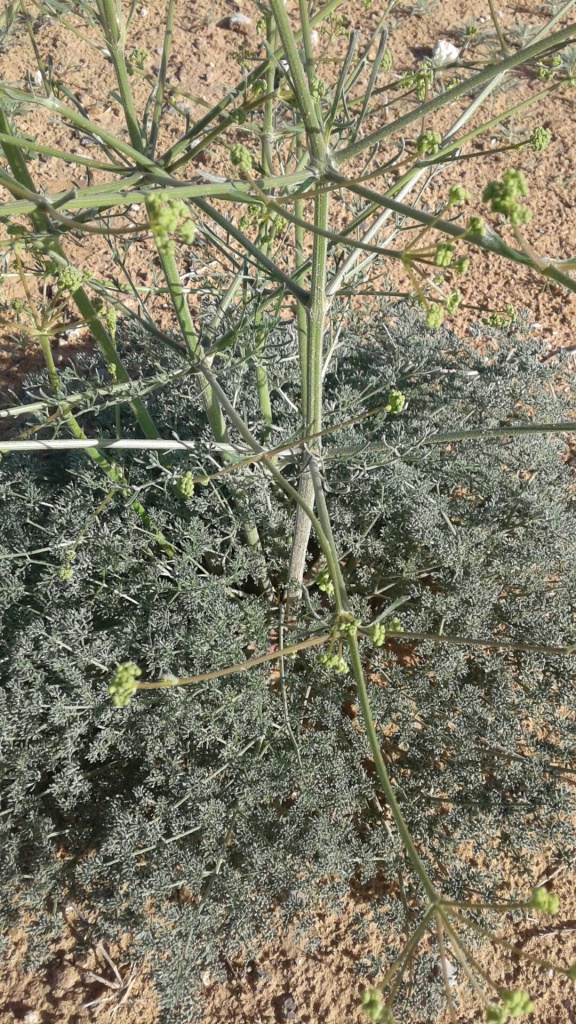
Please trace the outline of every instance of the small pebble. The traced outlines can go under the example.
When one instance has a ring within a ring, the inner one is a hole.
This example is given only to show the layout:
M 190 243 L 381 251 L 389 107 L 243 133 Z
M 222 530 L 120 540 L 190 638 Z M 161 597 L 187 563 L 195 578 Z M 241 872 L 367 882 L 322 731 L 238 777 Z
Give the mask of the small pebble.
M 297 1015 L 297 1005 L 292 993 L 284 993 L 278 1000 L 278 1005 L 282 1018 L 287 1021 L 296 1019 Z
M 247 16 L 239 12 L 231 16 L 229 20 L 230 27 L 233 27 L 237 25 L 247 25 L 251 23 L 251 19 Z
M 38 69 L 34 72 L 33 79 L 34 83 L 37 85 L 41 85 L 43 80 L 42 72 Z
M 148 9 L 145 7 L 141 7 L 138 12 L 139 16 L 142 17 L 146 17 L 148 14 Z
M 446 40 L 440 39 L 436 43 L 433 49 L 432 54 L 433 60 L 438 64 L 445 64 L 454 62 L 460 57 L 460 50 L 450 42 Z

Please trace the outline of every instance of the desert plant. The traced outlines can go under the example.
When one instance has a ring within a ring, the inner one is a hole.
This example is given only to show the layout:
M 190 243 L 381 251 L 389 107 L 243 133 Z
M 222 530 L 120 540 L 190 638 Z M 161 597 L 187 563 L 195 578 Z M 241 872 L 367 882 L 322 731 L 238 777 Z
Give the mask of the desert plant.
M 520 229 L 530 216 L 523 173 L 512 166 L 485 191 L 485 203 L 511 226 L 519 248 L 513 249 L 477 212 L 463 219 L 466 189 L 447 181 L 444 201 L 434 214 L 403 200 L 457 157 L 471 139 L 571 81 L 556 54 L 573 39 L 575 25 L 553 32 L 568 3 L 526 47 L 443 89 L 430 62 L 395 77 L 383 22 L 362 50 L 355 33 L 332 81 L 318 76 L 311 31 L 338 6 L 334 0 L 312 16 L 302 2 L 298 38 L 281 0 L 264 11 L 267 57 L 211 110 L 162 150 L 166 103 L 179 97 L 166 80 L 175 2 L 169 0 L 160 73 L 140 110 L 132 80 L 148 81 L 145 53 L 128 48 L 129 25 L 114 0 L 77 4 L 84 32 L 107 57 L 126 124 L 117 134 L 86 116 L 66 84 L 40 69 L 43 93 L 0 85 L 0 140 L 8 165 L 0 182 L 15 198 L 0 205 L 11 267 L 23 296 L 3 305 L 4 324 L 38 341 L 48 376 L 26 407 L 5 410 L 7 416 L 32 416 L 22 437 L 3 443 L 4 560 L 8 567 L 3 597 L 4 739 L 7 749 L 4 869 L 28 910 L 74 890 L 102 908 L 102 928 L 139 927 L 140 947 L 153 953 L 165 999 L 185 1012 L 191 974 L 221 949 L 224 915 L 235 943 L 248 942 L 274 905 L 287 920 L 302 914 L 301 894 L 342 895 L 353 872 L 404 877 L 415 925 L 363 1003 L 372 1020 L 390 1019 L 397 1000 L 427 1014 L 434 1003 L 427 959 L 411 998 L 402 979 L 429 927 L 452 1019 L 457 1013 L 443 966 L 447 944 L 490 1020 L 529 1011 L 529 996 L 501 989 L 478 967 L 468 935 L 495 937 L 488 913 L 551 909 L 552 894 L 501 900 L 496 873 L 483 877 L 446 855 L 460 839 L 529 848 L 549 839 L 552 808 L 562 822 L 563 851 L 572 849 L 565 775 L 572 728 L 562 709 L 573 693 L 565 659 L 571 653 L 573 541 L 562 525 L 571 503 L 570 476 L 553 436 L 572 428 L 522 333 L 492 334 L 492 351 L 481 359 L 439 329 L 461 299 L 445 275 L 466 270 L 465 244 L 523 264 L 572 291 L 576 283 L 556 261 L 533 252 Z M 462 130 L 496 85 L 515 69 L 547 59 L 552 81 L 471 132 Z M 355 285 L 374 292 L 385 260 L 397 262 L 426 317 L 412 307 L 357 312 L 343 303 Z M 18 136 L 9 118 L 36 106 L 86 138 L 91 155 L 82 156 Z M 36 191 L 30 169 L 36 152 L 90 169 L 95 182 L 52 197 Z M 75 316 L 90 328 L 101 356 L 59 373 L 49 339 Z M 69 239 L 104 238 L 119 276 L 103 281 L 69 261 Z M 130 272 L 129 247 L 136 237 L 149 240 L 157 282 L 146 298 Z M 193 318 L 184 274 L 216 255 L 220 270 L 201 287 L 201 312 Z M 413 108 L 380 127 L 371 123 L 381 75 L 390 77 L 389 108 L 416 98 Z M 229 176 L 181 177 L 191 160 L 213 151 L 228 162 Z M 475 95 L 444 136 L 431 128 L 433 113 Z M 172 303 L 174 331 L 155 323 L 155 292 Z M 331 226 L 332 194 L 342 195 L 350 220 L 338 233 Z M 414 647 L 409 666 L 396 658 L 401 643 Z M 296 304 L 294 324 L 280 316 L 288 299 Z M 146 899 L 154 899 L 155 917 L 142 919 Z M 386 804 L 396 833 L 381 828 Z M 535 149 L 545 142 L 542 132 L 523 141 Z M 514 315 L 487 311 L 500 327 Z M 342 709 L 353 702 L 363 727 Z M 383 192 L 365 183 L 383 176 Z M 379 155 L 389 139 L 397 154 Z M 364 92 L 358 77 L 371 67 Z

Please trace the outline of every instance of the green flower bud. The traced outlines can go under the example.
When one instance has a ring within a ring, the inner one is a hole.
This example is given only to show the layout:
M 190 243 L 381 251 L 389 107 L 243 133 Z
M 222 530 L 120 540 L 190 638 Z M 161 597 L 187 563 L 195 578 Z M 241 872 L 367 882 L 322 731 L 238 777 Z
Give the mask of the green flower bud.
M 381 63 L 380 67 L 382 72 L 388 72 L 392 67 L 392 58 L 391 51 L 386 47 Z
M 117 313 L 115 308 L 110 306 L 106 310 L 104 316 L 104 320 L 110 336 L 114 339 L 116 331 L 117 317 Z
M 445 307 L 450 314 L 454 313 L 460 304 L 462 299 L 462 292 L 458 289 L 453 289 L 450 293 L 445 302 Z
M 361 993 L 361 1005 L 363 1010 L 372 1022 L 381 1022 L 384 1018 L 385 1010 L 383 997 L 381 991 L 376 988 L 370 988 Z
M 434 156 L 439 150 L 442 139 L 441 135 L 437 132 L 432 130 L 426 130 L 417 137 L 416 144 L 416 148 L 419 155 L 422 156 L 429 154 Z
M 548 81 L 554 77 L 554 73 L 551 69 L 541 65 L 537 67 L 536 74 L 539 79 Z
M 455 184 L 450 187 L 448 198 L 448 205 L 453 205 L 467 201 L 470 197 L 468 190 L 461 185 Z
M 434 72 L 430 64 L 422 63 L 416 72 L 415 77 L 416 92 L 417 98 L 421 101 L 425 100 L 427 92 L 433 84 L 434 80 Z
M 131 662 L 126 662 L 118 665 L 108 686 L 108 692 L 112 698 L 113 705 L 117 707 L 123 707 L 128 704 L 136 687 L 136 679 L 142 674 L 140 668 L 135 664 Z
M 326 85 L 324 81 L 316 76 L 311 84 L 310 89 L 310 94 L 314 100 L 320 100 L 324 95 L 326 91 Z
M 550 130 L 544 127 L 538 126 L 532 132 L 528 141 L 531 148 L 534 152 L 539 152 L 546 148 L 551 140 L 552 134 Z
M 460 257 L 452 262 L 451 266 L 451 270 L 462 275 L 466 273 L 468 269 L 469 265 L 469 257 Z
M 448 267 L 452 261 L 453 255 L 455 249 L 455 244 L 446 241 L 442 241 L 437 243 L 433 261 L 435 266 Z
M 508 1011 L 503 1007 L 493 1003 L 489 1003 L 486 1008 L 486 1024 L 505 1024 L 508 1018 Z
M 400 413 L 404 407 L 406 402 L 406 398 L 404 394 L 398 390 L 392 389 L 388 395 L 387 404 L 385 408 L 388 413 Z
M 247 172 L 251 170 L 252 166 L 252 158 L 250 153 L 244 145 L 238 143 L 231 146 L 230 151 L 230 158 L 233 165 L 238 167 L 240 171 Z
M 441 326 L 443 318 L 443 309 L 438 303 L 430 303 L 427 310 L 426 317 L 426 326 L 429 328 L 437 328 Z
M 377 622 L 371 626 L 368 632 L 371 639 L 376 646 L 382 646 L 386 637 L 386 629 L 383 623 Z
M 193 221 L 186 218 L 180 227 L 179 232 L 181 239 L 187 244 L 192 244 L 195 237 L 195 225 Z
M 143 70 L 148 56 L 147 50 L 143 49 L 134 49 L 128 57 L 127 64 L 127 70 L 129 75 L 134 75 L 134 69 Z
M 58 275 L 58 284 L 61 289 L 74 293 L 80 288 L 83 282 L 83 277 L 82 272 L 70 266 L 68 266 L 60 271 Z
M 526 224 L 531 218 L 531 211 L 517 201 L 519 197 L 527 195 L 527 188 L 523 173 L 512 168 L 508 168 L 503 175 L 502 181 L 490 181 L 483 192 L 483 200 L 490 203 L 492 212 L 498 212 L 507 217 L 512 225 Z
M 337 617 L 336 622 L 339 632 L 347 636 L 356 636 L 358 627 L 360 624 L 360 620 L 356 619 L 352 614 L 343 612 Z
M 482 235 L 485 233 L 485 224 L 483 218 L 479 216 L 473 216 L 469 218 L 468 227 L 468 231 L 475 234 Z
M 175 489 L 178 496 L 184 500 L 189 499 L 194 494 L 194 481 L 192 471 L 187 471 L 179 477 L 175 485 Z
M 559 898 L 557 894 L 552 892 L 541 886 L 533 888 L 528 902 L 530 907 L 544 913 L 555 914 L 559 911 Z
M 394 616 L 390 621 L 388 625 L 388 630 L 395 632 L 403 632 L 403 628 L 398 618 Z
M 335 656 L 334 660 L 331 666 L 336 674 L 347 674 L 349 671 L 349 667 L 347 663 L 343 657 L 339 656 Z
M 512 990 L 504 990 L 500 993 L 503 1005 L 511 1017 L 515 1018 L 527 1014 L 532 1013 L 534 1009 L 534 1004 L 529 995 L 525 990 L 516 989 Z
M 334 587 L 328 570 L 325 568 L 319 571 L 314 581 L 320 590 L 330 595 L 334 594 Z

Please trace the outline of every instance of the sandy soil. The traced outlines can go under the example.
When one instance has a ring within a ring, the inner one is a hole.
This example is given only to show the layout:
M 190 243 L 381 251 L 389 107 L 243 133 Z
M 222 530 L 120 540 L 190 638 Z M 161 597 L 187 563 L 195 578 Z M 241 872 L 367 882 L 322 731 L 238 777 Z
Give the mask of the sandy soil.
M 44 971 L 27 974 L 22 963 L 26 943 L 21 933 L 9 933 L 0 990 L 0 1023 L 57 1024 L 113 1020 L 119 1024 L 153 1024 L 157 1019 L 156 999 L 145 966 L 131 961 L 129 935 L 103 951 L 96 920 L 87 922 L 77 908 L 61 908 L 65 937 L 54 945 L 52 961 Z M 319 947 L 312 957 L 289 938 L 262 949 L 258 959 L 247 965 L 228 963 L 226 984 L 205 979 L 205 1024 L 231 1024 L 284 1021 L 351 1024 L 359 1020 L 356 960 L 379 947 L 381 939 L 373 929 L 362 947 L 349 938 L 351 915 L 361 909 L 351 896 L 349 910 L 339 919 L 318 920 Z M 460 165 L 438 177 L 425 194 L 429 209 L 446 190 L 447 183 L 463 181 L 471 194 L 470 211 L 479 212 L 484 183 L 521 159 L 529 180 L 532 221 L 526 230 L 527 240 L 540 255 L 560 259 L 573 255 L 576 221 L 574 197 L 574 105 L 576 94 L 565 91 L 543 101 L 536 113 L 529 111 L 522 126 L 542 124 L 553 131 L 552 143 L 543 154 L 492 155 Z M 189 96 L 183 98 L 194 114 L 219 98 L 238 73 L 232 55 L 244 46 L 257 49 L 257 7 L 247 1 L 195 0 L 179 5 L 168 81 Z M 463 291 L 463 303 L 501 308 L 508 302 L 527 308 L 542 339 L 543 356 L 560 346 L 576 346 L 572 332 L 576 297 L 523 269 L 472 251 L 470 274 L 453 282 Z M 78 38 L 72 39 L 58 23 L 48 20 L 35 35 L 42 59 L 53 59 L 54 73 L 72 81 L 76 97 L 95 121 L 118 129 L 121 111 L 117 102 L 108 95 L 111 74 L 102 54 Z M 487 0 L 442 0 L 438 2 L 405 4 L 391 41 L 395 69 L 412 68 L 441 37 L 459 43 L 464 25 L 475 15 L 480 32 L 490 27 Z M 544 1024 L 563 1024 L 576 1021 L 576 992 L 542 972 L 522 971 L 499 953 L 487 950 L 485 958 L 507 986 L 527 984 L 536 1001 L 535 1019 Z M 562 871 L 553 881 L 562 900 L 562 912 L 549 926 L 534 918 L 517 938 L 525 949 L 545 957 L 550 948 L 566 963 L 576 960 L 576 897 L 570 875 Z M 153 75 L 159 62 L 164 8 L 163 0 L 148 0 L 136 9 L 129 46 L 146 48 L 150 54 L 148 67 Z M 25 88 L 37 67 L 25 32 L 16 30 L 0 60 L 0 78 Z M 4 389 L 16 389 L 25 372 L 38 361 L 38 353 L 6 336 L 0 350 L 0 369 Z M 57 146 L 88 152 L 69 130 L 38 112 L 20 120 L 19 129 Z M 49 158 L 33 162 L 37 184 L 49 192 L 87 183 L 82 172 Z M 551 4 L 501 2 L 498 7 L 504 26 L 541 24 Z M 358 28 L 364 40 L 383 11 L 378 7 L 365 8 L 356 0 L 345 0 L 341 8 L 348 28 Z M 111 271 L 112 259 L 103 242 L 97 240 L 87 249 L 69 254 L 103 278 Z M 130 268 L 143 289 L 153 283 L 154 271 L 146 244 L 135 242 L 130 250 Z M 346 39 L 320 35 L 317 53 L 329 78 L 333 59 L 344 51 Z M 533 83 L 526 79 L 510 94 L 497 94 L 483 114 L 483 119 L 526 96 Z M 91 343 L 85 333 L 55 341 L 57 360 L 63 363 L 79 345 Z M 161 142 L 165 146 L 176 138 L 181 124 L 175 115 L 166 117 Z M 554 867 L 538 857 L 530 884 L 551 876 Z M 455 322 L 462 335 L 477 312 L 464 309 Z M 231 29 L 228 18 L 240 10 L 251 22 Z M 393 268 L 390 281 L 397 288 L 409 287 L 400 270 Z M 219 153 L 201 158 L 204 168 L 218 170 Z M 499 130 L 478 149 L 507 142 Z M 142 102 L 148 85 L 135 79 L 136 101 Z M 170 323 L 167 305 L 155 307 L 161 323 Z M 450 123 L 444 116 L 427 125 L 441 131 Z M 478 1018 L 464 1011 L 459 1018 L 465 1023 Z M 517 124 L 508 125 L 513 140 Z M 7 295 L 15 284 L 6 281 Z

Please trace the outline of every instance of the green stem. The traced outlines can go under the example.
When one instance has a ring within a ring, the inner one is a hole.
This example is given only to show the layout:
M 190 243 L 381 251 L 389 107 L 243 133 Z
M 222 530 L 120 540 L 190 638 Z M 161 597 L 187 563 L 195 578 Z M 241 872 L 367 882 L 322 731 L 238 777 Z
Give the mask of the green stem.
M 324 633 L 315 635 L 287 647 L 252 658 L 235 665 L 213 670 L 193 676 L 185 676 L 174 679 L 168 678 L 157 681 L 136 683 L 136 689 L 149 690 L 198 683 L 249 670 L 259 665 L 274 661 L 314 646 L 322 645 L 330 640 L 331 633 Z
M 157 241 L 155 237 L 158 256 L 178 323 L 186 345 L 191 363 L 196 363 L 199 359 L 203 359 L 205 354 L 199 342 L 188 305 L 186 294 L 183 290 L 176 262 L 172 251 Z M 203 391 L 203 404 L 214 435 L 218 442 L 226 442 L 228 438 L 225 424 L 219 404 L 210 388 L 206 387 Z
M 256 67 L 249 75 L 232 90 L 179 140 L 163 154 L 160 163 L 165 167 L 172 165 L 174 160 L 187 146 L 192 139 L 196 137 L 220 115 L 232 101 L 242 94 L 268 71 L 270 60 L 269 58 Z M 331 0 L 310 19 L 310 27 L 313 28 L 328 16 L 341 4 L 344 0 Z M 277 60 L 281 58 L 284 52 L 281 46 L 272 56 Z M 297 41 L 301 36 L 301 32 L 297 32 L 295 37 Z
M 319 171 L 323 170 L 327 160 L 327 153 L 322 131 L 308 83 L 300 58 L 290 23 L 283 0 L 270 0 L 270 5 L 280 37 L 288 66 L 295 97 L 304 124 L 310 155 L 313 163 Z
M 491 65 L 465 81 L 447 90 L 439 96 L 419 105 L 414 109 L 337 153 L 334 157 L 334 165 L 338 167 L 391 136 L 401 132 L 407 127 L 420 119 L 441 109 L 482 86 L 501 73 L 510 70 L 539 56 L 548 49 L 568 44 L 576 33 L 576 24 L 571 24 L 565 28 L 516 52 L 503 60 Z
M 356 684 L 358 697 L 364 724 L 379 783 L 382 789 L 409 859 L 431 903 L 437 904 L 438 896 L 412 839 L 411 835 L 396 798 L 381 752 L 375 725 L 371 711 L 357 638 L 352 635 L 348 639 L 352 670 Z
M 164 39 L 160 70 L 156 87 L 156 92 L 150 132 L 147 149 L 147 155 L 154 160 L 160 124 L 171 44 L 172 40 L 176 0 L 168 0 L 166 16 L 164 26 Z
M 314 234 L 312 260 L 311 292 L 302 359 L 304 370 L 302 378 L 302 414 L 304 432 L 317 435 L 317 444 L 315 450 L 319 446 L 322 423 L 322 369 L 324 325 L 326 313 L 326 273 L 329 197 L 327 193 L 321 193 L 315 198 L 314 223 L 320 233 Z M 287 613 L 300 601 L 311 527 L 310 519 L 304 514 L 304 506 L 297 507 L 288 572 Z M 313 506 L 315 488 L 311 474 L 308 453 L 304 452 L 302 458 L 302 469 L 299 487 L 299 493 L 305 505 Z M 338 579 L 333 578 L 335 589 L 340 602 L 341 594 Z
M 107 364 L 113 364 L 116 370 L 116 377 L 119 383 L 127 383 L 130 379 L 117 353 L 111 338 L 84 288 L 79 288 L 71 295 L 82 317 L 89 327 Z M 0 130 L 3 136 L 2 148 L 14 177 L 20 184 L 31 192 L 35 193 L 35 187 L 23 155 L 19 147 L 6 140 L 13 138 L 10 125 L 2 107 L 0 105 Z M 47 216 L 40 208 L 34 207 L 30 213 L 30 218 L 36 231 L 47 237 L 46 246 L 48 251 L 62 266 L 69 266 L 68 261 L 57 237 L 53 233 Z M 140 398 L 131 399 L 131 408 L 144 435 L 150 439 L 159 437 L 156 427 Z
M 124 31 L 121 25 L 122 13 L 119 5 L 112 0 L 97 0 L 100 17 L 108 49 L 115 73 L 125 118 L 132 146 L 139 153 L 144 153 L 144 146 L 134 102 L 124 55 Z
M 384 207 L 427 226 L 433 226 L 439 231 L 458 239 L 463 239 L 475 247 L 501 256 L 511 261 L 525 265 L 562 285 L 571 291 L 576 292 L 576 280 L 563 273 L 551 263 L 547 263 L 543 268 L 536 265 L 535 261 L 524 252 L 512 248 L 493 232 L 483 236 L 472 234 L 450 222 L 398 202 L 384 195 L 355 184 L 353 180 L 344 178 L 334 172 L 329 172 L 328 177 L 351 191 Z
M 141 519 L 145 527 L 151 533 L 161 549 L 170 557 L 174 557 L 174 549 L 161 531 L 154 526 L 146 510 L 139 501 L 131 493 L 122 469 L 111 460 L 92 447 L 85 449 L 88 455 L 108 478 L 128 499 L 133 509 Z M 61 395 L 57 371 L 50 346 L 50 338 L 42 333 L 39 338 L 51 386 L 57 398 Z M 67 409 L 66 405 L 61 405 L 66 425 L 75 439 L 82 440 L 88 440 L 82 428 L 75 418 Z

